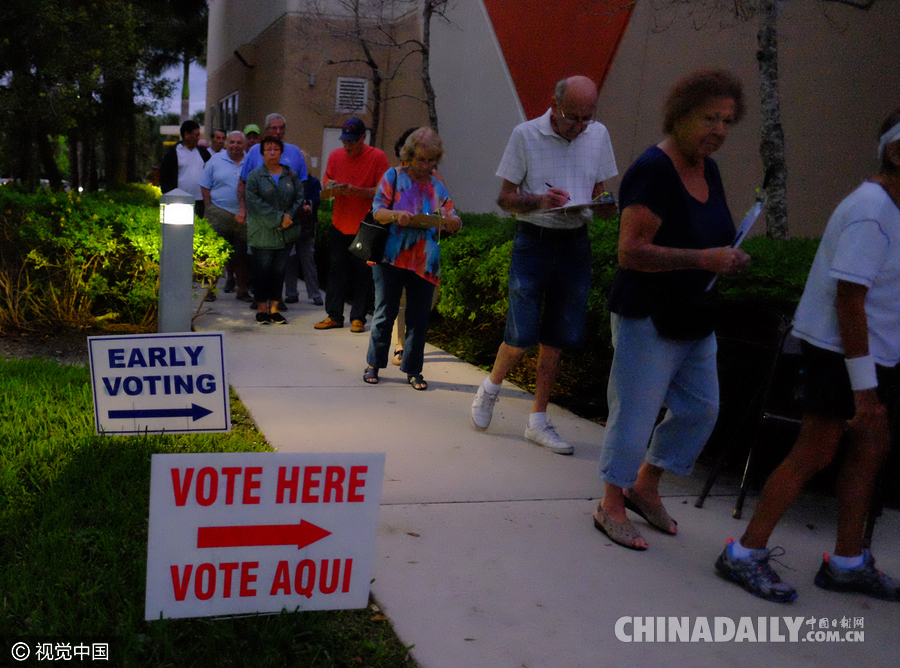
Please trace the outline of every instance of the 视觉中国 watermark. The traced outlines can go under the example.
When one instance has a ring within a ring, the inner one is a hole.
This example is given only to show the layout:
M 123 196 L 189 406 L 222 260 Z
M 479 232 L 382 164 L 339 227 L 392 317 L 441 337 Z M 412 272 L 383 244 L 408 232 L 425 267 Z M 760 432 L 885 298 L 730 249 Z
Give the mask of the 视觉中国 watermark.
M 615 622 L 615 636 L 621 642 L 819 642 L 864 642 L 864 619 L 860 617 L 760 617 L 741 617 L 737 619 L 719 616 L 714 617 L 660 616 L 637 617 L 623 616 Z

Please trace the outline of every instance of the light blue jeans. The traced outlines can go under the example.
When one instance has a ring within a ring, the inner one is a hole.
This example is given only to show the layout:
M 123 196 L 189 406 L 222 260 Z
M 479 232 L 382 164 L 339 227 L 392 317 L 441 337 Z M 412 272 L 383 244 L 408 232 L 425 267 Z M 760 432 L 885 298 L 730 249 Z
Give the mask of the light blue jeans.
M 614 313 L 611 317 L 612 339 L 615 350 L 608 386 L 609 416 L 599 463 L 600 480 L 627 489 L 633 488 L 643 461 L 680 475 L 688 475 L 715 426 L 718 413 L 719 397 L 716 358 L 717 345 L 714 333 L 698 341 L 679 341 L 660 337 L 649 317 L 642 319 L 626 318 Z M 655 422 L 663 405 L 667 408 L 664 420 L 654 429 Z

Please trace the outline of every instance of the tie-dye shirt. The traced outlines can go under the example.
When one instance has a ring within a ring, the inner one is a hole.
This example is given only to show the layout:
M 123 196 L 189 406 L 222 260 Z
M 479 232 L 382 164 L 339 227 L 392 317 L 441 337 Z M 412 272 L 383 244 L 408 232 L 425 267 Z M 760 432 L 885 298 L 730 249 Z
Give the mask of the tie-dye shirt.
M 373 202 L 373 212 L 383 208 L 407 211 L 414 215 L 420 213 L 436 215 L 439 209 L 443 217 L 457 216 L 449 194 L 443 183 L 432 176 L 430 184 L 418 184 L 410 179 L 405 168 L 389 169 L 382 178 Z M 439 234 L 437 228 L 421 229 L 401 226 L 391 222 L 383 261 L 396 267 L 410 270 L 435 285 L 439 284 L 440 266 Z M 396 191 L 394 186 L 396 178 Z

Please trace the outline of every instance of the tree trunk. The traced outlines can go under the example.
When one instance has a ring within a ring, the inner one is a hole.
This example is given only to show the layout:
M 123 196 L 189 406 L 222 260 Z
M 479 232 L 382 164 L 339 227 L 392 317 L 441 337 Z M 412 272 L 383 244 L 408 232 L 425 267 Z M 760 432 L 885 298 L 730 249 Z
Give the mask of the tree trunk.
M 45 132 L 38 130 L 35 135 L 35 139 L 43 170 L 49 183 L 50 190 L 54 192 L 59 192 L 63 190 L 61 174 L 55 160 L 54 148 L 50 142 L 48 136 Z
M 189 82 L 189 70 L 190 60 L 185 52 L 183 59 L 183 79 L 182 84 L 181 107 L 180 122 L 183 123 L 190 118 L 190 102 L 189 97 L 190 93 Z
M 429 124 L 434 131 L 438 133 L 438 118 L 436 108 L 436 95 L 430 77 L 430 26 L 435 7 L 435 0 L 425 0 L 424 4 L 423 15 L 422 80 L 424 87 L 429 118 Z
M 69 132 L 67 139 L 67 148 L 69 156 L 69 172 L 68 177 L 71 191 L 77 193 L 80 186 L 82 185 L 81 180 L 81 171 L 79 143 L 75 128 Z
M 103 131 L 106 187 L 112 190 L 125 184 L 127 180 L 128 124 L 134 113 L 134 80 L 113 79 L 105 83 L 103 93 Z
M 784 136 L 781 119 L 778 74 L 777 15 L 781 0 L 762 0 L 760 6 L 761 21 L 758 36 L 758 49 L 757 56 L 760 78 L 760 96 L 762 112 L 762 123 L 760 153 L 765 171 L 773 170 L 767 190 L 766 219 L 766 233 L 769 238 L 787 239 L 788 230 L 786 192 L 787 174 L 784 146 Z
M 380 124 L 381 113 L 383 94 L 383 78 L 378 64 L 375 60 L 368 45 L 365 41 L 360 40 L 360 44 L 366 57 L 366 62 L 372 72 L 373 88 L 372 125 L 371 123 L 369 145 L 376 146 L 376 140 Z

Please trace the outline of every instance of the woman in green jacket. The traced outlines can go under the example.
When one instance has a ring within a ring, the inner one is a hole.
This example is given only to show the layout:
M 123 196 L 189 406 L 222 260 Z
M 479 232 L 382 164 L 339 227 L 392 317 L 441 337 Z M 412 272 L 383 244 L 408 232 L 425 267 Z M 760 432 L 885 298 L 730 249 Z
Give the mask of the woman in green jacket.
M 280 162 L 284 146 L 282 140 L 268 135 L 261 143 L 264 164 L 250 172 L 247 178 L 245 196 L 247 207 L 248 245 L 252 250 L 253 285 L 258 309 L 256 320 L 258 324 L 287 324 L 286 318 L 278 310 L 285 265 L 287 260 L 288 246 L 300 233 L 299 221 L 294 223 L 295 215 L 303 204 L 303 185 L 294 172 Z

